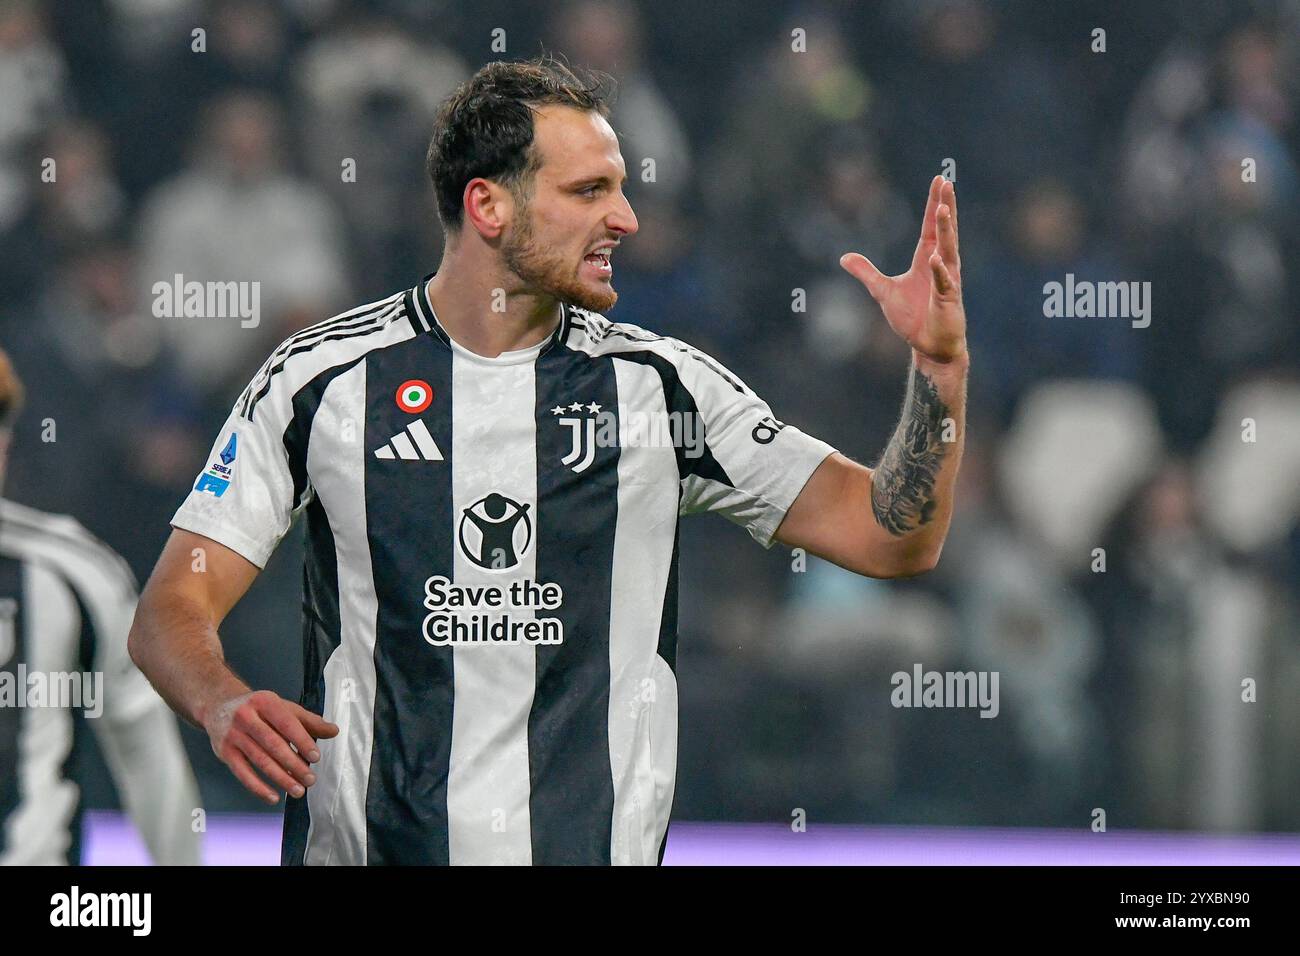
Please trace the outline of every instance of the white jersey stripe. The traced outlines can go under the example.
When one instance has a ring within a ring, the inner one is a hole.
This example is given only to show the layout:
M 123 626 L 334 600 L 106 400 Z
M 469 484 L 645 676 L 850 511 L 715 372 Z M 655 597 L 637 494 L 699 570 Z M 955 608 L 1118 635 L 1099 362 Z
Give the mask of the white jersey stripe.
M 536 652 L 534 646 L 524 642 L 454 646 L 454 698 L 451 754 L 447 800 L 451 864 L 530 864 L 532 859 L 528 725 L 536 684 Z M 457 348 L 452 361 L 454 424 L 452 431 L 452 502 L 453 540 L 459 539 L 463 514 L 493 491 L 527 507 L 532 539 L 508 575 L 495 574 L 471 560 L 459 544 L 453 544 L 455 584 L 477 588 L 523 578 L 536 579 L 536 460 L 535 379 L 533 363 L 495 365 L 466 356 Z M 533 611 L 513 611 L 511 620 L 536 617 Z M 467 526 L 465 543 L 475 549 L 479 541 Z M 476 554 L 479 560 L 491 561 L 491 555 Z
M 614 544 L 609 635 L 610 685 L 608 733 L 615 802 L 610 857 L 614 864 L 644 865 L 657 863 L 658 844 L 667 825 L 667 810 L 656 797 L 656 782 L 667 776 L 669 795 L 675 771 L 676 724 L 675 679 L 657 652 L 677 519 L 677 461 L 672 447 L 624 447 L 619 457 L 618 504 Z M 628 422 L 634 414 L 667 415 L 661 377 L 653 367 L 617 359 L 613 360 L 619 399 L 619 421 Z

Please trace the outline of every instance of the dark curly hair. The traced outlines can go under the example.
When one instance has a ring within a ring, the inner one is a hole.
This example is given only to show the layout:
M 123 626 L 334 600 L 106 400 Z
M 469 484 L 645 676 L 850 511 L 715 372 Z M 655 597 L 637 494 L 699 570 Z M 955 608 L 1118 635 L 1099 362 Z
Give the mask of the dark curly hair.
M 482 177 L 502 184 L 522 203 L 530 196 L 533 175 L 540 166 L 540 158 L 531 147 L 534 137 L 534 108 L 554 103 L 609 116 L 614 81 L 606 74 L 590 71 L 576 72 L 559 60 L 546 54 L 527 61 L 487 63 L 441 105 L 427 154 L 426 167 L 435 188 L 440 219 L 446 231 L 458 231 L 462 223 L 464 186 L 472 179 Z

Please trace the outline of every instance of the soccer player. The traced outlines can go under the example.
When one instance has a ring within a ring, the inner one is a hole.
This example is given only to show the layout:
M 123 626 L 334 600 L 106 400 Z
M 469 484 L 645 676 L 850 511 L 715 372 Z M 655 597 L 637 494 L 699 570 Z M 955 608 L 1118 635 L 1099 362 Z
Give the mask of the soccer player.
M 275 350 L 236 402 L 201 475 L 172 520 L 174 530 L 142 598 L 132 635 L 132 656 L 181 715 L 208 731 L 214 750 L 249 789 L 273 804 L 287 790 L 282 863 L 661 863 L 675 784 L 677 724 L 675 668 L 679 515 L 712 510 L 741 525 L 765 548 L 780 540 L 872 577 L 910 576 L 935 566 L 947 531 L 962 440 L 967 365 L 953 186 L 934 179 L 912 268 L 890 279 L 857 254 L 841 264 L 864 283 L 914 354 L 902 423 L 873 471 L 786 423 L 725 366 L 679 340 L 603 317 L 615 303 L 612 258 L 638 224 L 623 191 L 625 166 L 600 88 L 545 57 L 528 63 L 490 63 L 451 96 L 440 111 L 427 158 L 447 243 L 438 271 L 402 291 L 299 332 Z M 217 631 L 299 512 L 306 512 L 304 686 L 300 704 L 245 685 L 224 663 Z M 190 568 L 198 552 L 207 555 L 204 573 Z
M 135 579 L 123 559 L 68 516 L 47 514 L 0 498 L 0 865 L 80 864 L 82 801 L 76 779 L 75 742 L 92 726 L 124 804 L 143 837 L 156 865 L 197 865 L 201 839 L 192 826 L 192 813 L 201 804 L 174 715 L 128 658 L 127 637 L 136 601 Z M 5 353 L 0 350 L 0 476 L 2 480 L 14 423 L 22 406 L 23 388 Z

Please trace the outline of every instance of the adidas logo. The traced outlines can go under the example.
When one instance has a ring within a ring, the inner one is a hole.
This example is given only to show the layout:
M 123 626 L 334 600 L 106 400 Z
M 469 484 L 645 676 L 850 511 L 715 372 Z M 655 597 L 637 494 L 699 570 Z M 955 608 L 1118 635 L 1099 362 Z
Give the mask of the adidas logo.
M 417 419 L 374 452 L 376 458 L 387 460 L 410 460 L 443 461 L 444 457 L 422 419 Z

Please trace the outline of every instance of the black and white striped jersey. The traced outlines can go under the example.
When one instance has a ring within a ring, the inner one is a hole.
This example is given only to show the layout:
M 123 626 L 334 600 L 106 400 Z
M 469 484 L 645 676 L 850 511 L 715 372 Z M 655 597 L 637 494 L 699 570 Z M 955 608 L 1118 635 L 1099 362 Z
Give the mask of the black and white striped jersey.
M 173 714 L 128 657 L 127 638 L 136 604 L 135 579 L 123 559 L 68 516 L 52 515 L 0 499 L 0 865 L 79 864 L 82 802 L 75 763 L 80 736 L 92 727 L 120 795 L 158 864 L 198 864 L 200 838 L 192 824 L 200 799 Z
M 721 512 L 768 548 L 785 512 L 831 446 L 775 419 L 770 408 L 724 366 L 689 345 L 567 305 L 547 341 L 487 359 L 451 340 L 427 301 L 428 276 L 419 286 L 305 329 L 279 345 L 240 397 L 172 525 L 212 538 L 262 567 L 299 510 L 306 520 L 304 705 L 340 725 L 339 737 L 322 742 L 317 783 L 287 805 L 282 857 L 284 864 L 441 863 L 655 863 L 661 861 L 676 775 L 677 703 L 675 675 L 679 514 Z

